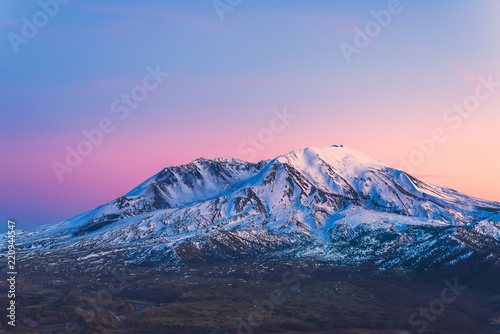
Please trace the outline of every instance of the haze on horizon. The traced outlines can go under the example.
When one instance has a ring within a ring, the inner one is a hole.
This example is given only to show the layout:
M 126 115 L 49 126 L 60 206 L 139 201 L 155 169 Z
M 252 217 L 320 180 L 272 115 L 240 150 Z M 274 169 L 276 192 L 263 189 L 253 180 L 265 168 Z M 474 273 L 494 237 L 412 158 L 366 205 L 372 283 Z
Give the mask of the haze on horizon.
M 500 2 L 492 0 L 473 3 L 463 0 L 432 3 L 409 1 L 303 1 L 271 2 L 267 0 L 243 1 L 220 17 L 212 2 L 151 1 L 121 3 L 109 1 L 71 1 L 58 7 L 58 11 L 30 38 L 14 47 L 8 36 L 23 34 L 24 17 L 31 21 L 42 10 L 39 3 L 8 0 L 0 2 L 0 71 L 0 132 L 2 165 L 0 176 L 0 212 L 2 220 L 16 219 L 19 228 L 29 230 L 44 224 L 57 222 L 94 208 L 124 194 L 165 167 L 187 163 L 199 157 L 212 158 L 218 157 L 257 161 L 270 158 L 304 147 L 320 147 L 342 144 L 394 167 L 403 167 L 413 175 L 426 181 L 452 188 L 471 196 L 499 202 L 500 120 Z M 357 34 L 389 8 L 395 9 L 387 24 L 346 59 L 345 44 L 354 45 Z M 86 133 L 97 141 L 89 153 L 60 177 L 54 172 L 54 162 L 64 164 L 69 150 L 88 139 Z M 126 100 L 134 90 L 148 95 L 139 101 Z M 0 224 L 0 233 L 7 229 Z M 102 139 L 95 131 L 100 128 Z

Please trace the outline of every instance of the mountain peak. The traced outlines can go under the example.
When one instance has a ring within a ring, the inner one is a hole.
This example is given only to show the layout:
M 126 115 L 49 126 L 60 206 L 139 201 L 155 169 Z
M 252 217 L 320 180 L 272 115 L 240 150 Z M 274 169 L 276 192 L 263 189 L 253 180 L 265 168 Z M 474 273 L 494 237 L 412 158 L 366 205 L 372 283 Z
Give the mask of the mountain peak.
M 208 164 L 216 163 L 220 163 L 232 165 L 238 165 L 251 164 L 251 163 L 235 158 L 223 158 L 219 157 L 211 159 L 207 158 L 200 157 L 192 161 L 190 164 L 195 164 L 201 166 Z
M 279 156 L 277 159 L 278 162 L 291 164 L 296 166 L 300 169 L 304 168 L 307 169 L 314 166 L 318 166 L 322 164 L 328 164 L 338 169 L 338 170 L 347 172 L 350 174 L 355 173 L 361 169 L 366 168 L 384 169 L 388 167 L 381 162 L 355 150 L 349 148 L 342 145 L 332 145 L 334 146 L 320 148 L 316 147 L 308 147 L 301 149 L 294 150 L 284 155 Z
M 471 238 L 470 230 L 478 224 L 476 236 L 488 235 L 487 242 L 500 237 L 500 204 L 472 198 L 447 188 L 428 184 L 347 147 L 336 145 L 328 147 L 310 147 L 292 151 L 275 159 L 252 163 L 234 159 L 213 159 L 199 158 L 188 164 L 166 168 L 120 198 L 64 222 L 43 227 L 30 233 L 19 235 L 20 250 L 60 250 L 63 257 L 72 246 L 77 257 L 86 258 L 93 253 L 106 254 L 107 247 L 117 248 L 132 264 L 148 260 L 157 263 L 170 263 L 180 258 L 189 258 L 185 251 L 219 257 L 226 251 L 230 254 L 259 249 L 280 252 L 290 247 L 299 253 L 309 246 L 311 252 L 331 246 L 332 252 L 338 252 L 339 243 L 360 244 L 354 233 L 375 233 L 366 239 L 370 247 L 380 241 L 380 249 L 392 249 L 397 245 L 405 245 L 409 242 L 408 233 L 417 233 L 416 238 L 425 237 L 432 226 L 440 238 L 443 226 L 462 226 L 467 234 L 460 238 Z M 349 248 L 334 258 L 347 258 L 354 252 Z M 364 254 L 374 254 L 379 251 L 371 249 Z M 424 233 L 418 233 L 420 226 L 425 226 Z M 451 234 L 456 229 L 447 229 Z M 393 244 L 393 238 L 400 240 Z M 365 260 L 373 259 L 368 255 Z

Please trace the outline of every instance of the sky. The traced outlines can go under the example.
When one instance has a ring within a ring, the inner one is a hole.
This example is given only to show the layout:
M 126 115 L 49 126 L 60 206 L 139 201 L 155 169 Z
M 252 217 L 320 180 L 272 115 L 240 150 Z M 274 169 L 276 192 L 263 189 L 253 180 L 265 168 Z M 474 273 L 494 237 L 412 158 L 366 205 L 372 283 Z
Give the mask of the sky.
M 59 222 L 120 197 L 166 166 L 185 164 L 197 158 L 237 158 L 250 161 L 272 158 L 298 148 L 344 145 L 429 182 L 449 187 L 475 197 L 500 202 L 500 128 L 500 0 L 386 1 L 268 0 L 160 1 L 1 0 L 0 9 L 0 185 L 0 232 L 6 232 L 7 219 L 15 220 L 19 229 L 30 230 L 44 224 Z

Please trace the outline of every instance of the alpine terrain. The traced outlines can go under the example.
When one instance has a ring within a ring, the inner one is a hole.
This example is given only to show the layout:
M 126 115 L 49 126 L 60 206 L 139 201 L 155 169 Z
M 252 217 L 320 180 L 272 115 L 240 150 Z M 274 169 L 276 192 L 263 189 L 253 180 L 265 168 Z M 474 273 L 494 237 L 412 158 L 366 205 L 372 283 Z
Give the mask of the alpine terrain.
M 149 267 L 183 266 L 191 263 L 248 258 L 283 259 L 318 259 L 341 265 L 371 265 L 381 269 L 396 269 L 425 270 L 431 267 L 451 266 L 472 258 L 498 265 L 500 253 L 500 204 L 467 196 L 451 189 L 427 183 L 342 145 L 323 148 L 309 148 L 296 150 L 271 160 L 252 163 L 234 159 L 198 159 L 186 165 L 165 168 L 123 196 L 93 210 L 59 223 L 44 226 L 17 236 L 19 262 L 42 256 L 48 265 L 80 263 L 105 263 Z M 1 248 L 7 248 L 4 240 Z

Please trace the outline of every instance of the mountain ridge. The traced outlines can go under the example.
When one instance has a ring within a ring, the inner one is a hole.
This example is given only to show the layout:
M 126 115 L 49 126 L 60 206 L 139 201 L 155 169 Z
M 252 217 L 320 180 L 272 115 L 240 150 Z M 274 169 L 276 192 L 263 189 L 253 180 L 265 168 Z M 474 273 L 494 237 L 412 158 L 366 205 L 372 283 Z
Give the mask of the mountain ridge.
M 316 257 L 342 264 L 351 264 L 378 261 L 381 266 L 409 266 L 405 258 L 416 244 L 423 246 L 415 261 L 417 265 L 436 252 L 448 254 L 442 265 L 467 254 L 483 253 L 497 260 L 500 237 L 500 203 L 469 197 L 454 190 L 425 182 L 346 147 L 335 145 L 331 147 L 298 149 L 269 160 L 252 163 L 236 159 L 196 159 L 185 165 L 168 167 L 144 181 L 125 195 L 66 221 L 45 226 L 19 236 L 19 250 L 29 257 L 48 252 L 63 257 L 66 251 L 72 255 L 65 260 L 94 259 L 96 253 L 108 255 L 110 260 L 126 263 L 166 266 L 196 261 L 258 256 L 279 257 Z

